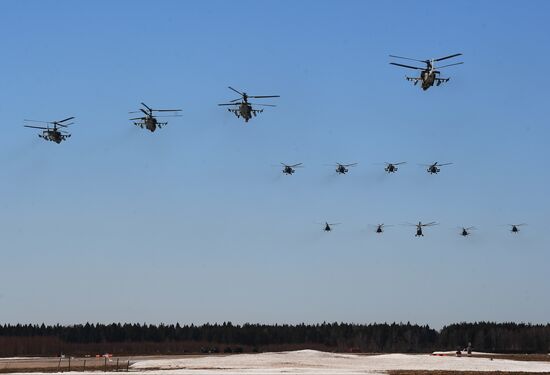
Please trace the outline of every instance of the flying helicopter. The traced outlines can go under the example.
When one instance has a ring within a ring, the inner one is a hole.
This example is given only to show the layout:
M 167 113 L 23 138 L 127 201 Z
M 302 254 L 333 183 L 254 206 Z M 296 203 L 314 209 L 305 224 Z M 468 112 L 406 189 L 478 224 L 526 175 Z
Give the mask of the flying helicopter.
M 47 141 L 51 141 L 59 144 L 71 136 L 71 134 L 64 130 L 58 128 L 65 128 L 74 123 L 65 123 L 75 118 L 76 117 L 70 117 L 62 120 L 56 121 L 49 121 L 24 120 L 28 122 L 33 122 L 46 124 L 46 126 L 38 126 L 24 125 L 24 127 L 39 129 L 43 130 L 42 134 L 38 134 L 39 137 Z M 50 127 L 51 124 L 54 127 Z
M 440 172 L 440 168 L 438 167 L 454 164 L 452 163 L 445 163 L 441 164 L 437 162 L 436 162 L 432 164 L 420 164 L 423 166 L 429 167 L 427 168 L 427 172 L 430 174 L 436 174 Z
M 335 171 L 339 174 L 345 174 L 349 172 L 349 168 L 352 167 L 356 166 L 358 163 L 345 164 L 337 163 L 335 164 L 336 168 Z
M 331 223 L 325 222 L 324 227 L 324 229 L 322 229 L 326 232 L 329 232 L 333 230 L 332 227 L 333 226 L 335 226 L 340 224 L 342 223 Z
M 295 168 L 301 168 L 303 163 L 298 163 L 293 165 L 289 165 L 282 163 L 281 164 L 283 167 L 283 171 L 282 169 L 283 174 L 291 175 L 295 173 Z
M 510 227 L 511 225 L 511 230 L 510 228 L 511 233 L 517 234 L 520 230 L 518 227 L 528 225 L 524 223 L 521 224 L 509 224 Z
M 425 68 L 408 65 L 392 62 L 389 64 L 411 69 L 420 70 L 420 77 L 410 77 L 406 76 L 407 80 L 417 85 L 420 80 L 421 86 L 424 91 L 425 91 L 435 84 L 439 86 L 443 83 L 448 82 L 451 78 L 439 78 L 440 71 L 435 68 L 433 63 L 463 55 L 460 53 L 450 55 L 442 58 L 422 60 L 399 56 L 391 55 L 389 57 L 395 58 L 420 62 L 427 64 Z M 437 67 L 439 69 L 462 64 L 464 63 L 462 62 L 450 64 Z
M 470 235 L 472 230 L 476 230 L 477 228 L 473 226 L 469 227 L 460 227 L 458 228 L 462 230 L 461 231 L 460 235 L 464 237 L 466 237 Z
M 276 106 L 272 104 L 259 104 L 251 103 L 247 100 L 250 98 L 260 99 L 263 98 L 275 98 L 280 97 L 279 95 L 257 96 L 248 95 L 246 92 L 241 92 L 229 86 L 228 88 L 233 91 L 240 95 L 241 97 L 230 101 L 229 103 L 217 104 L 220 106 L 235 106 L 235 108 L 228 108 L 228 111 L 235 114 L 237 118 L 242 117 L 247 123 L 252 117 L 256 117 L 258 114 L 263 112 L 263 109 L 254 109 L 253 106 L 274 107 Z
M 418 224 L 407 224 L 407 225 L 416 227 L 416 232 L 415 237 L 419 237 L 424 236 L 422 227 L 428 227 L 436 225 L 438 225 L 439 224 L 435 222 L 423 223 L 419 221 Z
M 156 119 L 159 117 L 182 117 L 177 113 L 183 111 L 180 109 L 154 109 L 149 107 L 145 103 L 141 102 L 141 105 L 145 108 L 140 108 L 139 110 L 130 112 L 128 113 L 137 113 L 142 112 L 144 115 L 144 117 L 138 117 L 129 119 L 133 121 L 134 125 L 138 126 L 143 129 L 144 128 L 154 133 L 158 126 L 159 129 L 168 124 L 168 122 L 160 122 Z M 172 115 L 161 115 L 163 116 L 154 115 L 154 112 L 172 112 Z
M 383 224 L 379 224 L 375 225 L 375 232 L 378 234 L 382 234 L 384 232 L 384 228 L 393 226 L 394 225 L 390 225 L 382 223 Z
M 398 169 L 398 165 L 406 164 L 406 162 L 391 163 L 385 162 L 386 166 L 384 170 L 389 173 L 395 173 Z

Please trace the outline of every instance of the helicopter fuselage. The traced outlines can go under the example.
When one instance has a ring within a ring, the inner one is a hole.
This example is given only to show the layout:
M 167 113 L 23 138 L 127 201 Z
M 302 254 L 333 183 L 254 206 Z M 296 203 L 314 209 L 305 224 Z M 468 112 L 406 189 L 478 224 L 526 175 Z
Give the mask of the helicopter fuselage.
M 422 228 L 419 225 L 416 230 L 416 233 L 415 237 L 425 236 L 423 234 Z
M 55 129 L 56 130 L 44 130 L 41 135 L 39 133 L 39 137 L 44 139 L 45 140 L 54 142 L 58 144 L 59 144 L 64 140 L 66 136 L 64 135 L 59 131 Z
M 292 175 L 295 171 L 292 167 L 288 166 L 287 166 L 283 168 L 283 173 L 288 175 Z
M 340 174 L 345 174 L 349 171 L 348 168 L 345 167 L 341 165 L 336 168 L 336 172 Z
M 428 173 L 432 174 L 436 174 L 440 172 L 440 168 L 439 168 L 436 166 L 430 166 L 427 170 Z
M 386 172 L 391 173 L 395 173 L 398 169 L 397 167 L 392 164 L 388 164 L 386 168 L 385 169 Z

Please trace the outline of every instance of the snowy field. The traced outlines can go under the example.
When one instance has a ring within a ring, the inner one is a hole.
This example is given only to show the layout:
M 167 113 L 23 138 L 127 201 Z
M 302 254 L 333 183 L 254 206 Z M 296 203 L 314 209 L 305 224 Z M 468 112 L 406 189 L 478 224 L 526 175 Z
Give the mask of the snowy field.
M 318 375 L 385 374 L 391 370 L 430 370 L 453 371 L 479 371 L 488 372 L 500 371 L 515 372 L 550 373 L 550 362 L 522 361 L 495 358 L 463 357 L 428 355 L 390 354 L 380 355 L 363 355 L 330 353 L 311 350 L 273 353 L 228 355 L 192 356 L 174 359 L 151 359 L 137 360 L 130 366 L 130 372 L 139 375 L 185 375 L 189 374 L 198 375 L 246 375 L 255 374 L 262 375 L 281 374 L 292 375 L 313 374 Z M 93 375 L 99 372 L 70 372 L 74 375 Z
M 132 365 L 131 369 L 150 374 L 221 374 L 225 375 L 242 374 L 314 374 L 318 375 L 331 374 L 382 374 L 390 370 L 436 370 L 459 371 L 500 371 L 523 372 L 550 372 L 550 362 L 529 362 L 500 359 L 443 356 L 399 354 L 371 355 L 337 354 L 308 350 L 291 352 L 230 355 L 232 356 L 213 356 L 184 359 L 168 360 L 150 360 L 140 361 Z

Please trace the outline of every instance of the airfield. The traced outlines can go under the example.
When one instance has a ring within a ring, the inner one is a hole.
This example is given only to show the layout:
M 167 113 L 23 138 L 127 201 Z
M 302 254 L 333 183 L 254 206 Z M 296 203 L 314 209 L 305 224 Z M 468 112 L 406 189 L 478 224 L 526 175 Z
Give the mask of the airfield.
M 274 374 L 310 374 L 323 375 L 328 374 L 416 375 L 425 374 L 440 375 L 455 374 L 459 375 L 510 374 L 550 374 L 550 355 L 504 355 L 481 353 L 476 353 L 471 357 L 456 357 L 452 353 L 422 354 L 346 354 L 322 352 L 313 350 L 302 350 L 298 351 L 251 354 L 129 357 L 111 358 L 108 362 L 108 371 L 116 371 L 115 362 L 119 361 L 119 371 L 126 371 L 126 365 L 129 360 L 128 372 L 146 375 L 164 374 L 224 375 L 253 374 L 265 375 Z M 36 374 L 58 372 L 67 372 L 67 359 L 35 357 L 37 358 L 8 358 L 0 359 L 0 373 L 21 373 L 32 372 Z M 73 374 L 91 374 L 103 371 L 104 358 L 73 358 L 72 363 Z M 88 371 L 81 371 L 84 359 L 87 361 Z

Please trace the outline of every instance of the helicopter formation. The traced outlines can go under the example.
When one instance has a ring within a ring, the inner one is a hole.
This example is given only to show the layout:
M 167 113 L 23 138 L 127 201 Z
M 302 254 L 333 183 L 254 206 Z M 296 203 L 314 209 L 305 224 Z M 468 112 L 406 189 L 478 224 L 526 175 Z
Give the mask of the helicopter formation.
M 415 227 L 415 237 L 424 237 L 424 228 L 435 226 L 440 224 L 434 221 L 426 223 L 419 221 L 417 224 L 407 223 L 401 225 Z M 458 234 L 464 237 L 470 236 L 474 230 L 478 230 L 474 225 L 469 227 L 458 227 L 459 231 Z M 386 227 L 392 227 L 392 225 L 382 223 L 370 226 L 373 227 L 376 234 L 380 234 L 384 233 Z M 323 231 L 328 232 L 333 231 L 333 226 L 341 224 L 342 223 L 332 223 L 324 222 L 323 227 Z M 510 231 L 512 234 L 516 234 L 520 231 L 519 227 L 527 224 L 523 223 L 521 224 L 507 224 L 511 227 Z
M 358 165 L 358 163 L 344 164 L 336 162 L 338 163 L 328 165 L 335 167 L 335 171 L 337 174 L 344 175 L 349 172 L 349 168 L 354 167 Z M 426 171 L 430 174 L 437 174 L 442 170 L 438 167 L 454 164 L 452 163 L 445 163 L 441 164 L 437 162 L 431 164 L 419 164 L 419 165 L 428 167 Z M 280 163 L 283 167 L 281 172 L 286 175 L 292 175 L 296 172 L 295 168 L 299 168 L 303 167 L 303 163 L 299 163 L 291 165 L 286 164 L 282 162 Z M 385 166 L 384 171 L 389 174 L 396 173 L 399 165 L 406 164 L 406 162 L 399 162 L 397 163 L 384 163 Z
M 390 61 L 391 65 L 420 71 L 420 75 L 416 77 L 405 76 L 407 81 L 412 82 L 415 86 L 420 82 L 421 88 L 425 91 L 434 86 L 438 86 L 449 81 L 451 77 L 441 78 L 439 69 L 464 64 L 459 62 L 436 67 L 435 63 L 460 56 L 461 52 L 443 57 L 423 60 L 394 55 L 390 55 L 391 58 L 413 61 L 423 63 L 426 67 L 419 67 Z M 259 114 L 263 113 L 264 109 L 259 107 L 277 107 L 273 104 L 259 103 L 252 103 L 248 99 L 256 99 L 279 98 L 279 95 L 250 95 L 228 85 L 228 89 L 239 95 L 239 97 L 217 105 L 225 107 L 238 118 L 242 118 L 247 123 Z M 160 121 L 159 118 L 172 117 L 181 117 L 182 109 L 155 109 L 142 102 L 139 110 L 128 112 L 132 114 L 141 112 L 142 116 L 128 119 L 136 126 L 148 130 L 152 133 L 168 124 L 168 121 Z M 23 125 L 24 127 L 42 130 L 38 135 L 42 139 L 59 144 L 72 136 L 66 129 L 74 122 L 67 122 L 75 119 L 75 116 L 56 121 L 23 120 L 26 122 L 39 123 L 44 126 Z M 440 224 L 434 221 L 426 223 L 420 221 L 416 224 L 407 223 L 403 225 L 415 227 L 415 237 L 424 237 L 424 229 Z M 344 175 L 348 173 L 352 167 L 358 166 L 357 162 L 346 164 L 338 162 L 331 164 L 337 174 Z M 441 173 L 441 167 L 453 164 L 448 162 L 444 163 L 435 162 L 431 164 L 418 164 L 427 167 L 426 171 L 431 175 Z M 294 174 L 297 168 L 302 168 L 304 163 L 286 164 L 281 162 L 282 167 L 282 173 L 289 176 Z M 401 162 L 384 162 L 384 171 L 390 174 L 396 173 L 401 165 L 408 163 L 402 160 Z M 468 227 L 460 227 L 460 235 L 464 237 L 470 236 L 477 227 L 472 226 Z M 342 223 L 330 223 L 325 220 L 322 231 L 329 232 L 333 231 L 333 227 Z M 374 226 L 376 234 L 383 234 L 386 227 L 393 226 L 382 223 Z M 520 231 L 520 227 L 528 224 L 522 223 L 520 224 L 509 224 L 511 233 L 516 234 Z
M 419 77 L 406 77 L 407 80 L 413 82 L 415 86 L 421 81 L 421 86 L 424 91 L 435 85 L 439 86 L 443 83 L 448 82 L 451 78 L 439 78 L 440 71 L 436 69 L 433 63 L 463 55 L 458 53 L 440 58 L 423 60 L 400 56 L 392 55 L 389 57 L 419 62 L 426 64 L 424 68 L 393 62 L 389 62 L 392 65 L 421 71 Z M 259 114 L 263 113 L 264 109 L 259 107 L 277 107 L 273 104 L 257 103 L 250 103 L 249 99 L 279 98 L 279 95 L 250 95 L 229 86 L 227 87 L 240 97 L 217 105 L 229 107 L 228 111 L 232 113 L 238 118 L 243 118 L 246 124 Z M 181 117 L 180 113 L 183 109 L 153 109 L 141 101 L 142 108 L 128 113 L 132 114 L 141 112 L 144 116 L 131 118 L 130 119 L 134 125 L 153 132 L 167 125 L 169 121 L 158 121 L 159 117 Z M 59 128 L 67 128 L 70 124 L 63 123 L 75 118 L 71 117 L 60 121 L 44 121 L 26 120 L 24 121 L 43 123 L 47 126 L 40 126 L 23 125 L 26 127 L 44 130 L 38 137 L 59 144 L 72 136 L 69 132 Z M 349 167 L 354 167 L 358 163 L 346 164 L 336 163 L 336 173 L 345 174 L 349 171 Z M 403 163 L 387 163 L 386 170 L 389 174 L 398 171 L 397 166 Z M 451 163 L 441 164 L 435 163 L 428 168 L 429 173 L 436 174 L 440 171 L 439 167 Z M 295 172 L 292 166 L 285 166 L 285 174 L 291 175 Z M 459 62 L 436 67 L 440 69 L 461 64 L 464 62 Z M 157 115 L 156 112 L 163 113 L 171 113 L 166 115 Z

